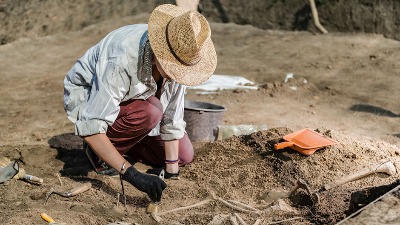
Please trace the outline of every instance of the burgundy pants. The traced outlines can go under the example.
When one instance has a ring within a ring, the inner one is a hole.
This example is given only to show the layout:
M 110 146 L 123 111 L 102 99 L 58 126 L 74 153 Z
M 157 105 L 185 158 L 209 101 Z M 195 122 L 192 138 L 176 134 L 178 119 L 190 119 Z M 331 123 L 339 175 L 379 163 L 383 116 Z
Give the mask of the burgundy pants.
M 126 155 L 138 161 L 156 166 L 164 166 L 165 158 L 165 145 L 160 136 L 148 136 L 149 132 L 160 122 L 163 114 L 162 105 L 158 98 L 153 96 L 145 100 L 132 100 L 120 103 L 120 112 L 113 125 L 109 127 L 106 134 L 112 143 L 122 155 Z M 193 160 L 194 154 L 193 146 L 186 133 L 179 141 L 179 163 L 182 165 L 189 163 Z

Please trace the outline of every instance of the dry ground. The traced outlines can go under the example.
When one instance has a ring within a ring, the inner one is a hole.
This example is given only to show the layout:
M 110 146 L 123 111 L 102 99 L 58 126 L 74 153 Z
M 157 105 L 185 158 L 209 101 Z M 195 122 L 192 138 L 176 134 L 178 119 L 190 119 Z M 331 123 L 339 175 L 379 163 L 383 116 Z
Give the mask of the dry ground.
M 400 128 L 400 87 L 399 42 L 378 35 L 356 34 L 338 34 L 316 35 L 304 32 L 269 31 L 247 26 L 213 23 L 212 28 L 219 61 L 216 74 L 241 75 L 261 85 L 259 91 L 227 91 L 214 95 L 197 95 L 194 90 L 188 92 L 187 99 L 210 102 L 227 107 L 222 124 L 267 124 L 270 130 L 210 143 L 196 143 L 196 159 L 192 164 L 182 169 L 182 179 L 178 181 L 168 181 L 169 188 L 165 192 L 160 211 L 197 203 L 208 197 L 213 193 L 226 200 L 233 199 L 264 210 L 259 216 L 239 213 L 248 224 L 253 224 L 258 217 L 263 223 L 298 217 L 289 224 L 333 224 L 344 218 L 351 204 L 350 197 L 352 193 L 365 188 L 391 184 L 399 178 L 398 174 L 391 176 L 376 174 L 320 194 L 320 202 L 318 206 L 313 205 L 304 190 L 300 190 L 291 198 L 285 198 L 272 208 L 264 198 L 270 190 L 290 190 L 299 178 L 306 180 L 314 191 L 325 184 L 383 159 L 399 160 Z M 155 224 L 154 220 L 144 212 L 149 199 L 133 188 L 127 188 L 128 204 L 126 208 L 116 202 L 116 196 L 120 189 L 118 179 L 96 175 L 91 169 L 81 149 L 81 141 L 70 135 L 74 127 L 67 119 L 63 107 L 63 77 L 78 57 L 110 31 L 122 25 L 147 22 L 148 14 L 141 14 L 136 16 L 102 22 L 79 31 L 38 38 L 24 39 L 0 46 L 0 117 L 0 154 L 9 158 L 22 160 L 21 166 L 27 171 L 44 179 L 43 185 L 37 186 L 18 180 L 11 180 L 0 186 L 1 224 L 45 224 L 38 215 L 44 211 L 58 221 L 70 224 L 105 224 L 117 221 L 142 224 Z M 307 157 L 290 150 L 275 153 L 271 148 L 283 135 L 307 127 L 314 129 L 340 142 L 337 146 L 318 151 L 314 155 Z M 235 211 L 214 200 L 204 206 L 162 216 L 165 224 L 230 224 L 228 217 Z M 50 197 L 48 204 L 44 205 L 44 196 L 51 187 L 65 191 L 85 181 L 92 183 L 93 187 L 89 192 L 68 199 L 57 196 Z M 293 73 L 296 78 L 287 83 L 283 83 L 286 73 Z M 60 172 L 62 185 L 55 174 Z M 138 169 L 145 169 L 145 165 L 138 165 Z

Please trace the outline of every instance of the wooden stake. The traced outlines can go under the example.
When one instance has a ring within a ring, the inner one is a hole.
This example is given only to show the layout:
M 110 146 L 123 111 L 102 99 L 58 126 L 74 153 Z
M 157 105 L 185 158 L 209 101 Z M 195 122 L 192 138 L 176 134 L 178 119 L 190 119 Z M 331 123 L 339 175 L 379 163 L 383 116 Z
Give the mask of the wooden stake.
M 120 193 L 117 193 L 117 200 L 116 205 L 118 208 L 119 204 Z
M 56 173 L 56 175 L 59 181 L 61 186 L 63 186 L 63 182 L 62 181 L 59 173 Z
M 309 0 L 311 8 L 313 18 L 315 26 L 323 33 L 325 34 L 329 32 L 320 24 L 320 23 L 317 9 L 315 3 L 315 1 L 313 0 Z

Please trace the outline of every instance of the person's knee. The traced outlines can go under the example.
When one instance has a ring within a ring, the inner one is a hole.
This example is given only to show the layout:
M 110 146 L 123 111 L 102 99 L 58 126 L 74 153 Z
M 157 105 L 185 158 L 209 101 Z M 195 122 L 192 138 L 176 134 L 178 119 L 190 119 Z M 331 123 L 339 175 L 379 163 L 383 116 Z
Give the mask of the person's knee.
M 146 124 L 148 124 L 149 128 L 153 128 L 161 121 L 163 113 L 162 109 L 162 105 L 160 101 L 156 98 L 155 97 L 151 97 L 146 101 L 150 104 L 149 105 L 146 109 L 146 113 L 147 115 L 145 119 L 146 119 Z
M 179 144 L 179 153 L 180 165 L 183 165 L 188 164 L 193 161 L 194 156 L 194 152 L 193 145 L 185 133 L 184 139 L 183 137 Z
M 152 129 L 153 128 L 161 121 L 163 113 L 158 108 L 154 107 L 149 107 L 147 111 L 147 115 L 145 119 L 146 120 L 145 122 L 148 126 L 148 127 Z
M 158 98 L 154 96 L 150 96 L 146 101 L 158 109 L 162 112 L 163 111 L 163 107 L 162 104 Z
M 184 165 L 188 164 L 192 162 L 194 157 L 194 156 L 193 152 L 192 154 L 188 154 L 180 155 L 179 158 L 180 159 L 179 163 L 180 165 Z

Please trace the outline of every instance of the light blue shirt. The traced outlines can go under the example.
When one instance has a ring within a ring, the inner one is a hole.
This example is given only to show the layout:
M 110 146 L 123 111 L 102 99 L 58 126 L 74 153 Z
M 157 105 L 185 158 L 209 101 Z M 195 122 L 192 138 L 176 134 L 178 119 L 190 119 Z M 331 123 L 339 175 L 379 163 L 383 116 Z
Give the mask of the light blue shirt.
M 146 24 L 137 24 L 122 27 L 111 32 L 97 44 L 89 49 L 76 63 L 67 74 L 64 80 L 64 108 L 69 118 L 75 125 L 75 134 L 81 136 L 91 135 L 106 132 L 116 119 L 120 110 L 119 103 L 132 99 L 146 99 L 156 94 L 157 86 L 151 74 L 146 73 L 142 68 L 144 59 L 143 54 L 145 44 L 148 40 Z M 162 140 L 173 140 L 183 138 L 186 124 L 183 120 L 185 86 L 169 80 L 163 84 L 160 100 L 163 106 L 163 117 L 160 123 L 150 132 L 150 136 L 161 135 Z

